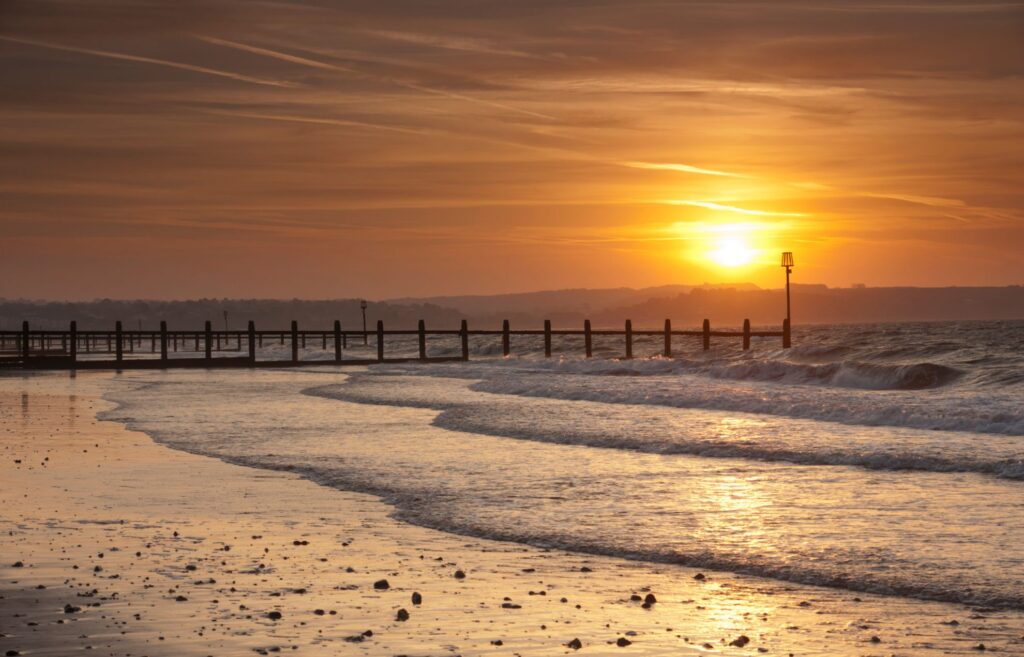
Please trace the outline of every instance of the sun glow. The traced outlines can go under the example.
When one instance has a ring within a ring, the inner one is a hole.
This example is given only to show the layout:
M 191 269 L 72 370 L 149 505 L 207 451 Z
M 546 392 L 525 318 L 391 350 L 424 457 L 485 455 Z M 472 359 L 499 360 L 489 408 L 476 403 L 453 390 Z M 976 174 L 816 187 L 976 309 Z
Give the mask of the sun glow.
M 735 236 L 726 236 L 716 240 L 715 249 L 710 252 L 709 256 L 716 264 L 726 267 L 737 267 L 748 264 L 753 260 L 755 252 L 743 237 Z

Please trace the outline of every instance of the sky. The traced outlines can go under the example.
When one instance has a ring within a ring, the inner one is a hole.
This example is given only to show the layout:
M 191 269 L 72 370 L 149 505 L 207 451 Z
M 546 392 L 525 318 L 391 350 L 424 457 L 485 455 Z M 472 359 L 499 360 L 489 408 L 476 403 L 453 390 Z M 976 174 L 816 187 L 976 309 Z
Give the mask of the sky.
M 1024 284 L 1024 2 L 856 0 L 774 1 L 477 0 L 275 0 L 1 0 L 0 25 L 0 297 L 57 299 L 242 297 L 373 298 L 712 282 L 781 286 L 780 251 L 795 253 L 795 282 L 923 286 Z

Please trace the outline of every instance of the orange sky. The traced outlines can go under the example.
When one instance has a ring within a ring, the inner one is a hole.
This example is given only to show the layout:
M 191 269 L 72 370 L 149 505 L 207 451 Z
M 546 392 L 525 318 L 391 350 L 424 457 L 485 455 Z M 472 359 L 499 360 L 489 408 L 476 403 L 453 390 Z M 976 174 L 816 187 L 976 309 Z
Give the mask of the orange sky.
M 8 0 L 0 5 L 0 236 L 0 298 L 371 297 L 737 281 L 779 286 L 778 251 L 795 251 L 797 280 L 835 285 L 1001 285 L 1024 281 L 1024 2 L 839 1 L 705 2 L 598 0 L 278 1 Z

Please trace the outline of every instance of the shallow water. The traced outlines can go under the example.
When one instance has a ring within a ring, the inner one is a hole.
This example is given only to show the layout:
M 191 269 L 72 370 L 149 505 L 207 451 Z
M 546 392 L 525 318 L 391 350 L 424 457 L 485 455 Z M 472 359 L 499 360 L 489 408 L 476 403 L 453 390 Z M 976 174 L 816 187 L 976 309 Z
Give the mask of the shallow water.
M 596 553 L 754 573 L 788 581 L 1024 610 L 1024 386 L 1024 323 L 969 323 L 817 328 L 797 332 L 797 347 L 785 352 L 768 340 L 746 353 L 723 343 L 705 354 L 679 339 L 677 359 L 540 358 L 540 338 L 517 338 L 511 360 L 477 354 L 470 364 L 375 366 L 366 370 L 222 371 L 133 372 L 120 376 L 108 396 L 121 406 L 108 415 L 173 446 L 261 467 L 297 470 L 326 485 L 375 493 L 394 503 L 399 518 L 444 530 Z M 636 354 L 656 353 L 661 339 L 637 342 Z M 607 357 L 622 345 L 608 338 L 597 345 Z M 499 351 L 496 342 L 474 345 L 483 352 Z M 558 341 L 555 349 L 579 352 L 569 341 Z M 438 356 L 458 344 L 431 345 Z

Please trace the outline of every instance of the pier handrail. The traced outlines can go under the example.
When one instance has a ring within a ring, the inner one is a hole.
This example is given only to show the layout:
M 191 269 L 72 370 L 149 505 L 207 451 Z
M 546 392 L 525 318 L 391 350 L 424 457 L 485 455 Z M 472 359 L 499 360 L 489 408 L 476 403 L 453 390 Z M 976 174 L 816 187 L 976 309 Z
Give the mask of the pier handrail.
M 593 357 L 593 337 L 624 336 L 623 359 L 633 358 L 634 339 L 639 336 L 664 338 L 663 358 L 673 357 L 673 337 L 701 337 L 704 351 L 711 349 L 711 338 L 742 338 L 742 349 L 750 349 L 751 338 L 781 338 L 783 349 L 792 346 L 789 320 L 783 320 L 782 330 L 752 330 L 749 319 L 744 321 L 742 330 L 712 330 L 710 321 L 705 319 L 701 330 L 673 329 L 670 320 L 665 320 L 664 329 L 635 329 L 627 318 L 622 328 L 592 328 L 590 320 L 585 320 L 582 329 L 553 328 L 550 320 L 544 320 L 543 328 L 512 329 L 509 320 L 504 320 L 500 329 L 469 329 L 465 319 L 459 329 L 428 329 L 421 319 L 416 329 L 385 329 L 382 321 L 377 321 L 376 331 L 344 330 L 336 319 L 332 329 L 299 329 L 295 320 L 288 329 L 257 329 L 251 320 L 245 330 L 216 330 L 208 320 L 201 330 L 168 329 L 166 321 L 161 321 L 159 330 L 126 329 L 119 320 L 113 330 L 81 330 L 73 320 L 68 330 L 32 329 L 25 320 L 20 331 L 0 330 L 0 366 L 40 369 L 95 369 L 197 367 L 278 367 L 286 365 L 335 364 L 369 364 L 383 362 L 441 362 L 470 360 L 469 337 L 474 336 L 500 336 L 503 356 L 511 355 L 511 336 L 543 336 L 545 357 L 552 357 L 552 336 L 583 336 L 585 357 Z M 418 336 L 418 358 L 385 358 L 385 344 L 387 336 Z M 461 357 L 428 357 L 428 336 L 459 336 L 461 343 Z M 377 359 L 342 359 L 350 338 L 364 338 L 376 335 Z M 257 352 L 266 340 L 290 345 L 290 360 L 257 360 Z M 331 344 L 334 352 L 333 361 L 299 359 L 300 348 L 305 348 L 308 341 L 319 339 L 325 352 Z M 185 351 L 204 354 L 202 358 L 170 358 L 170 351 L 177 352 L 180 346 Z M 114 360 L 82 359 L 81 354 L 115 354 Z M 129 358 L 125 356 L 144 351 L 148 345 L 150 354 L 160 354 L 155 358 Z M 245 356 L 215 358 L 212 353 L 248 351 Z

